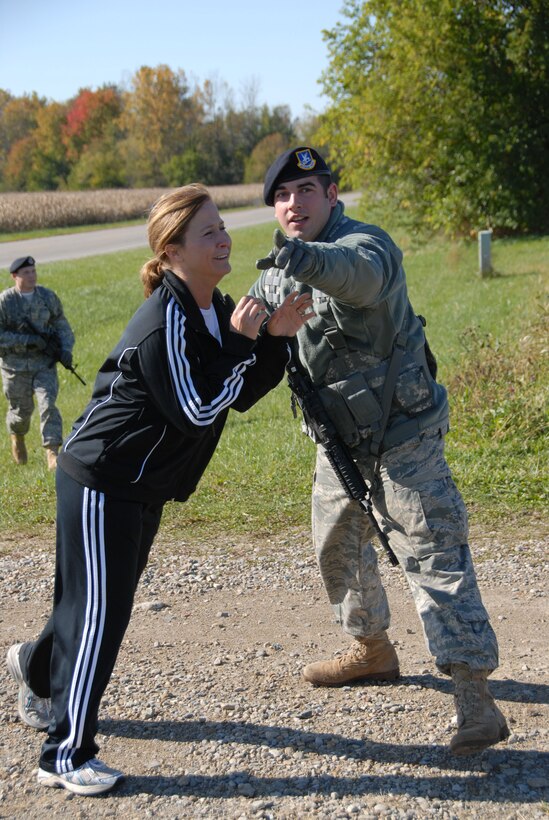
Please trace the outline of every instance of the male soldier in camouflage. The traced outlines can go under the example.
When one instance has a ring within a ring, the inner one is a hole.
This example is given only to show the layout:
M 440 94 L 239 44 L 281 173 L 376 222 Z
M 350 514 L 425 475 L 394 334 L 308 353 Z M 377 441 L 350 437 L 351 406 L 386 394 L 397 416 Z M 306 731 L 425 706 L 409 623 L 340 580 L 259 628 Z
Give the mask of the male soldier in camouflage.
M 487 677 L 498 665 L 498 644 L 479 592 L 467 540 L 467 514 L 444 457 L 444 437 L 449 427 L 446 389 L 435 380 L 435 363 L 425 345 L 423 325 L 409 302 L 401 252 L 383 229 L 346 218 L 327 164 L 313 148 L 301 147 L 283 153 L 266 172 L 264 203 L 273 207 L 282 231 L 276 230 L 273 251 L 256 265 L 264 271 L 250 291 L 274 310 L 292 290 L 312 292 L 315 314 L 297 334 L 299 362 L 321 392 L 323 404 L 371 488 L 374 514 L 407 577 L 430 651 L 439 669 L 454 680 L 458 727 L 449 747 L 456 754 L 471 754 L 508 737 L 507 723 L 488 690 Z M 391 615 L 371 542 L 374 531 L 360 504 L 348 498 L 319 445 L 313 489 L 313 538 L 321 575 L 338 622 L 354 640 L 350 649 L 336 659 L 308 664 L 303 671 L 304 680 L 318 686 L 337 686 L 360 680 L 393 680 L 399 676 L 399 660 L 387 634 Z
M 53 291 L 38 285 L 35 261 L 31 256 L 17 258 L 9 268 L 15 285 L 0 293 L 0 365 L 4 393 L 8 402 L 6 421 L 11 440 L 13 458 L 17 464 L 25 464 L 27 460 L 25 436 L 29 429 L 35 395 L 38 404 L 42 442 L 46 452 L 48 468 L 55 469 L 57 454 L 62 441 L 62 419 L 56 403 L 59 388 L 56 367 L 56 358 L 66 367 L 71 367 L 74 336 L 64 313 L 61 302 Z

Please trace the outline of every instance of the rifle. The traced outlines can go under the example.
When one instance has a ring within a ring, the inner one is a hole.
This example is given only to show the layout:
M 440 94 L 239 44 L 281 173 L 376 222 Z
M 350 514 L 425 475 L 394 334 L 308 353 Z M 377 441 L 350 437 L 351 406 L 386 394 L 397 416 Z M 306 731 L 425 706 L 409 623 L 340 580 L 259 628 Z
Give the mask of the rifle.
M 323 404 L 317 389 L 308 376 L 302 372 L 292 360 L 287 366 L 288 383 L 292 392 L 292 411 L 296 417 L 295 404 L 299 405 L 306 423 L 313 432 L 317 441 L 323 448 L 328 460 L 348 497 L 359 502 L 376 532 L 381 544 L 393 566 L 398 566 L 398 561 L 383 531 L 377 522 L 373 513 L 371 497 L 371 491 L 357 465 L 353 459 L 349 448 L 338 433 Z
M 75 366 L 71 364 L 67 365 L 62 362 L 60 358 L 61 352 L 61 346 L 57 335 L 55 331 L 43 331 L 36 327 L 32 321 L 27 317 L 25 317 L 25 322 L 34 334 L 38 335 L 46 342 L 46 346 L 43 351 L 52 358 L 54 363 L 59 362 L 68 370 L 84 385 L 87 384 L 77 371 Z

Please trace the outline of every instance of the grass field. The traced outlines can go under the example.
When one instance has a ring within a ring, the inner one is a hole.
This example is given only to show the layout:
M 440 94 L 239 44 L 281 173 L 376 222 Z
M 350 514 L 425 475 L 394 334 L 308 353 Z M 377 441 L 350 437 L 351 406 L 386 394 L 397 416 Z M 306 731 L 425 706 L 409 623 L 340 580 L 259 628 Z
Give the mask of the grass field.
M 549 237 L 494 241 L 493 258 L 497 276 L 481 280 L 477 273 L 477 243 L 441 241 L 418 247 L 402 237 L 410 292 L 415 310 L 427 317 L 427 334 L 439 361 L 440 378 L 451 388 L 452 429 L 447 441 L 449 461 L 474 520 L 495 526 L 503 521 L 541 520 L 547 511 L 547 288 L 549 269 Z M 249 532 L 260 536 L 310 524 L 310 485 L 315 450 L 291 415 L 288 388 L 283 384 L 245 415 L 231 413 L 220 445 L 193 498 L 185 504 L 167 504 L 162 529 L 186 542 Z M 39 266 L 39 281 L 59 293 L 76 334 L 75 361 L 88 384 L 85 388 L 70 373 L 60 368 L 61 391 L 59 404 L 67 431 L 88 400 L 96 371 L 142 298 L 138 270 L 149 254 L 144 250 Z M 6 432 L 0 449 L 1 489 L 0 525 L 3 541 L 17 544 L 22 537 L 51 537 L 55 514 L 54 477 L 47 472 L 35 415 L 28 439 L 29 463 L 24 469 L 12 463 Z M 272 225 L 233 231 L 233 271 L 221 286 L 237 300 L 255 279 L 254 260 L 270 248 Z M 5 400 L 0 399 L 0 415 L 5 416 Z

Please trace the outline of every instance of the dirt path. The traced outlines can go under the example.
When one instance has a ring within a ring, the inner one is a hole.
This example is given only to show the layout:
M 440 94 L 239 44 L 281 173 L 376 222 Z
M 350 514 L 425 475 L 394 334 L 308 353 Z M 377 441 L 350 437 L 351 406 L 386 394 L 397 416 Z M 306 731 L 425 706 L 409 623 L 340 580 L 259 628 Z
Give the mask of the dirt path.
M 140 587 L 131 624 L 103 703 L 99 731 L 100 757 L 125 772 L 127 777 L 110 795 L 85 799 L 35 784 L 36 767 L 42 736 L 23 726 L 17 718 L 14 686 L 3 665 L 0 673 L 1 741 L 0 818 L 139 817 L 177 818 L 198 817 L 246 818 L 259 817 L 537 818 L 547 817 L 549 790 L 549 678 L 546 544 L 541 534 L 511 543 L 495 533 L 475 534 L 479 585 L 500 641 L 501 665 L 492 678 L 492 690 L 507 718 L 512 732 L 509 740 L 477 756 L 455 759 L 447 751 L 454 714 L 449 680 L 438 674 L 424 645 L 420 627 L 404 578 L 382 560 L 382 572 L 394 617 L 390 635 L 400 656 L 402 676 L 397 683 L 328 690 L 310 688 L 300 680 L 300 667 L 311 660 L 327 657 L 348 644 L 331 617 L 305 533 L 291 533 L 282 538 L 252 544 L 231 541 L 213 548 L 159 543 Z M 36 635 L 49 610 L 52 553 L 43 545 L 30 543 L 23 550 L 11 541 L 8 555 L 0 558 L 1 650 Z

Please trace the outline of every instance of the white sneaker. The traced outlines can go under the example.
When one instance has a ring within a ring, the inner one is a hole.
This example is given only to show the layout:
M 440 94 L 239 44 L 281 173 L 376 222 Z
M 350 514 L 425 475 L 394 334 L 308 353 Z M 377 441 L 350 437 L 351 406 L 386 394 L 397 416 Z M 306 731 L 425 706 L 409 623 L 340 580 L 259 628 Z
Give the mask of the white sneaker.
M 71 792 L 82 795 L 93 795 L 108 791 L 114 787 L 118 780 L 124 777 L 123 773 L 110 767 L 94 757 L 75 770 L 61 774 L 52 773 L 39 768 L 37 778 L 38 783 L 46 786 L 64 788 Z
M 52 715 L 50 699 L 37 697 L 25 681 L 21 670 L 19 654 L 23 643 L 11 645 L 7 653 L 6 661 L 9 672 L 19 686 L 18 699 L 18 713 L 23 722 L 35 729 L 42 730 L 47 729 L 51 721 Z

